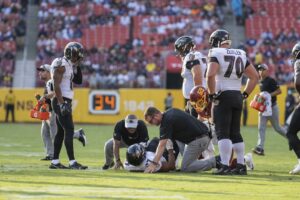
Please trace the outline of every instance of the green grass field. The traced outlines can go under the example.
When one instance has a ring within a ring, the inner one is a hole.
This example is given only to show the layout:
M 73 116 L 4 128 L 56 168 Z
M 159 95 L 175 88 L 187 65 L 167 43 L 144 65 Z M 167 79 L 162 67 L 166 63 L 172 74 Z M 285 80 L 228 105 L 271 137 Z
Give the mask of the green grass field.
M 213 176 L 210 171 L 200 173 L 184 173 L 176 172 L 156 174 L 132 173 L 112 170 L 102 171 L 101 167 L 104 162 L 103 146 L 105 141 L 112 136 L 113 126 L 81 125 L 85 130 L 89 144 L 83 148 L 78 141 L 74 141 L 76 157 L 79 162 L 88 165 L 89 169 L 85 171 L 67 170 L 52 170 L 48 169 L 49 162 L 39 160 L 44 156 L 39 124 L 0 124 L 0 199 L 120 199 L 223 199 L 245 199 L 300 199 L 300 176 L 292 176 L 287 173 L 296 165 L 296 158 L 293 152 L 288 151 L 287 141 L 282 138 L 269 128 L 267 132 L 267 140 L 265 150 L 266 156 L 262 157 L 254 155 L 255 170 L 248 172 L 248 176 Z M 256 144 L 257 127 L 249 127 L 242 130 L 246 145 L 246 153 Z M 158 127 L 149 127 L 150 136 L 158 136 Z M 61 153 L 61 161 L 64 165 L 68 163 L 64 147 Z M 125 151 L 122 151 L 122 157 L 124 162 Z

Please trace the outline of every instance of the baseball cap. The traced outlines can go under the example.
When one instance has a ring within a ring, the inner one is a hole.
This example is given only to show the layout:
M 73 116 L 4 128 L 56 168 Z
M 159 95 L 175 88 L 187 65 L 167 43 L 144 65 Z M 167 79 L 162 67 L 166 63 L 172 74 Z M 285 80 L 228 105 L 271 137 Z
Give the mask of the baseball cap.
M 136 116 L 132 114 L 130 114 L 126 116 L 125 121 L 125 128 L 137 128 L 138 124 L 138 120 Z
M 50 73 L 50 68 L 52 67 L 48 64 L 44 64 L 37 68 L 38 71 L 44 71 L 42 70 L 46 71 L 49 71 Z
M 259 65 L 258 66 L 258 71 L 263 70 L 268 70 L 268 66 L 265 64 L 261 64 Z

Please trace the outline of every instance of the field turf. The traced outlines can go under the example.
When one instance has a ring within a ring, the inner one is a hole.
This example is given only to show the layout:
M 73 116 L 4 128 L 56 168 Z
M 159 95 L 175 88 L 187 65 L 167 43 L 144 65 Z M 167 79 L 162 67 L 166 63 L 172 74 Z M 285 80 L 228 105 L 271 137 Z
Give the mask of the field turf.
M 253 155 L 255 166 L 254 171 L 248 171 L 248 176 L 213 176 L 211 172 L 185 173 L 175 172 L 155 174 L 131 173 L 120 170 L 112 170 L 102 171 L 101 167 L 104 162 L 104 155 L 103 148 L 105 141 L 112 136 L 113 126 L 95 125 L 76 125 L 76 128 L 83 127 L 88 138 L 88 143 L 85 148 L 78 141 L 74 141 L 76 159 L 81 163 L 89 166 L 88 170 L 84 171 L 68 170 L 48 170 L 49 161 L 39 161 L 44 156 L 40 131 L 40 124 L 0 124 L 0 199 L 100 199 L 182 199 L 213 199 L 228 200 L 237 199 L 241 200 L 256 199 L 300 199 L 300 176 L 291 175 L 287 173 L 295 166 L 297 160 L 293 152 L 288 150 L 287 141 L 277 134 L 271 128 L 267 128 L 267 135 L 265 151 L 265 156 Z M 248 127 L 242 129 L 246 145 L 246 152 L 250 152 L 256 143 L 257 127 Z M 158 136 L 158 128 L 149 126 L 150 137 Z M 61 153 L 61 160 L 62 164 L 68 164 L 64 146 Z M 121 150 L 122 162 L 125 157 L 125 151 Z

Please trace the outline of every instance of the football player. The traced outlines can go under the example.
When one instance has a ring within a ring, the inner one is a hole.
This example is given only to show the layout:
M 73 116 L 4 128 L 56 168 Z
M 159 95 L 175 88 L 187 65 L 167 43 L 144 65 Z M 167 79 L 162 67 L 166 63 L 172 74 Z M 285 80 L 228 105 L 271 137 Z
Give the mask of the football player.
M 159 139 L 157 138 L 153 138 L 146 147 L 142 144 L 134 144 L 128 147 L 126 154 L 126 161 L 124 165 L 124 169 L 130 171 L 136 172 L 138 171 L 143 172 L 152 161 L 154 159 L 155 155 L 155 151 L 159 143 Z M 171 140 L 168 140 L 166 146 L 166 150 L 158 163 L 158 164 L 153 172 L 167 172 L 175 169 L 175 165 L 176 159 L 178 155 L 178 147 L 174 146 L 174 148 Z M 176 145 L 176 143 L 173 144 Z
M 64 57 L 54 59 L 51 65 L 51 76 L 53 80 L 53 84 L 55 95 L 51 103 L 55 113 L 56 113 L 56 117 L 57 131 L 54 142 L 54 156 L 51 162 L 50 169 L 64 169 L 68 168 L 60 163 L 59 156 L 63 142 L 64 142 L 69 160 L 69 169 L 87 169 L 87 166 L 82 165 L 75 160 L 73 145 L 73 141 L 74 127 L 72 113 L 72 100 L 74 95 L 73 86 L 73 82 L 77 84 L 82 84 L 82 73 L 79 65 L 82 60 L 84 56 L 84 51 L 83 47 L 80 43 L 76 42 L 69 42 L 64 49 Z
M 287 132 L 287 136 L 291 149 L 293 149 L 297 157 L 298 161 L 298 163 L 293 170 L 290 171 L 290 174 L 296 174 L 300 173 L 300 141 L 298 136 L 297 135 L 300 129 L 300 104 L 298 104 L 294 110 L 294 114 L 291 120 L 290 125 Z M 295 72 L 294 79 L 294 84 L 297 91 L 300 95 L 300 43 L 297 43 L 293 48 L 291 58 L 292 56 L 292 60 L 294 67 L 294 74 Z
M 231 49 L 231 42 L 229 34 L 226 30 L 219 29 L 210 34 L 209 43 L 211 46 L 208 56 L 208 67 L 206 76 L 208 89 L 210 97 L 213 101 L 213 115 L 220 154 L 222 167 L 213 173 L 217 175 L 238 174 L 247 174 L 246 167 L 244 161 L 244 143 L 240 131 L 240 124 L 243 100 L 246 99 L 255 87 L 258 81 L 258 74 L 255 68 L 248 60 L 245 51 L 238 49 Z M 237 156 L 237 167 L 231 170 L 229 167 L 229 163 L 232 152 L 232 148 Z M 244 91 L 241 94 L 241 78 L 244 73 L 248 78 Z
M 196 45 L 192 37 L 188 36 L 181 36 L 176 40 L 174 45 L 176 54 L 178 54 L 182 61 L 182 70 L 181 75 L 183 78 L 182 92 L 186 102 L 185 110 L 193 116 L 197 118 L 203 122 L 204 119 L 195 109 L 191 104 L 190 98 L 190 94 L 192 90 L 195 86 L 199 86 L 206 87 L 205 76 L 205 72 L 207 67 L 206 63 L 206 59 L 201 52 L 195 50 Z M 205 158 L 214 157 L 214 147 L 211 141 L 208 149 L 201 155 Z M 180 147 L 182 154 L 183 150 L 183 147 Z M 208 119 L 210 117 L 204 117 Z
M 198 116 L 197 112 L 196 111 L 191 105 L 189 101 L 190 99 L 190 93 L 194 86 L 198 85 L 203 86 L 206 84 L 204 80 L 204 73 L 206 69 L 206 59 L 202 54 L 201 52 L 195 50 L 196 45 L 192 37 L 188 36 L 183 36 L 178 38 L 175 42 L 174 46 L 175 48 L 175 52 L 178 54 L 182 61 L 182 70 L 181 75 L 183 79 L 182 92 L 187 104 L 186 105 L 186 111 L 192 115 L 197 118 Z
M 44 120 L 42 121 L 41 134 L 46 152 L 46 157 L 42 158 L 43 161 L 52 160 L 54 152 L 54 147 L 53 143 L 55 136 L 57 128 L 56 123 L 56 117 L 54 112 L 51 106 L 51 98 L 52 100 L 55 94 L 53 90 L 53 85 L 50 72 L 51 68 L 51 66 L 47 64 L 44 64 L 37 68 L 37 69 L 40 79 L 45 82 L 45 86 L 44 95 L 38 100 L 42 103 L 44 100 L 48 105 L 49 110 L 50 114 L 50 118 L 48 120 Z M 86 143 L 86 137 L 82 128 L 74 132 L 73 138 L 77 139 L 81 142 L 84 147 Z

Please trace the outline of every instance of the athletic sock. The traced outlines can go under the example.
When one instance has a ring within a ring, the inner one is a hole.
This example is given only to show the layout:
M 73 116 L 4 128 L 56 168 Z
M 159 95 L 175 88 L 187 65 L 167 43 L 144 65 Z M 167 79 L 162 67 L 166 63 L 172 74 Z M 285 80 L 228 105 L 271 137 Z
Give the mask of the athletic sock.
M 50 162 L 55 165 L 60 163 L 59 159 L 54 159 Z
M 241 143 L 237 143 L 233 144 L 233 149 L 236 154 L 237 158 L 237 163 L 242 164 L 244 165 L 245 161 L 244 160 L 244 151 L 245 147 L 244 142 L 239 142 Z
M 221 163 L 225 165 L 229 166 L 229 163 L 232 151 L 232 143 L 230 139 L 223 139 L 219 141 L 218 140 L 218 145 L 221 159 Z
M 72 165 L 77 161 L 75 160 L 70 160 L 69 163 L 71 165 Z

